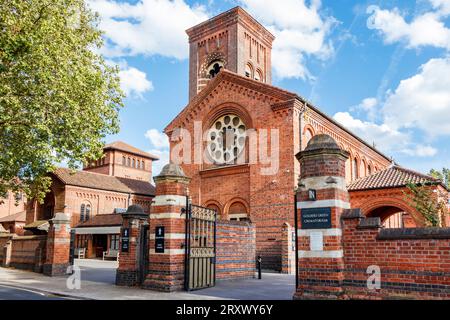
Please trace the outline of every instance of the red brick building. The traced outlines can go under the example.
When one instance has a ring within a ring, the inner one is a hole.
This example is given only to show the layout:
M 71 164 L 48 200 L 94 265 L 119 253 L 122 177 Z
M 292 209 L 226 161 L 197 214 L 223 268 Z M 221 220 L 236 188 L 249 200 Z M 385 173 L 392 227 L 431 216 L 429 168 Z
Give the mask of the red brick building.
M 392 160 L 336 122 L 299 95 L 271 85 L 271 50 L 274 37 L 268 30 L 241 8 L 237 7 L 187 30 L 190 46 L 189 103 L 164 130 L 171 140 L 171 161 L 180 164 L 187 176 L 192 179 L 189 188 L 193 203 L 216 209 L 223 218 L 234 220 L 251 220 L 257 227 L 257 254 L 262 256 L 265 267 L 281 270 L 282 235 L 283 224 L 294 225 L 294 190 L 298 183 L 300 165 L 294 155 L 304 149 L 311 138 L 318 134 L 328 134 L 350 155 L 345 164 L 345 180 L 337 182 L 343 185 L 390 168 Z M 270 158 L 271 152 L 277 153 L 274 158 Z
M 16 194 L 9 192 L 3 195 L 0 195 L 0 224 L 3 228 L 3 230 L 18 234 L 22 234 L 23 230 L 22 229 L 25 223 L 26 197 L 21 193 Z
M 69 214 L 71 218 L 71 227 L 76 229 L 76 248 L 86 248 L 86 258 L 102 257 L 103 252 L 118 249 L 120 229 L 122 222 L 120 213 L 124 211 L 131 204 L 139 204 L 146 213 L 150 213 L 150 207 L 155 191 L 154 186 L 150 183 L 152 162 L 159 158 L 122 142 L 115 142 L 104 146 L 104 156 L 99 160 L 93 161 L 81 171 L 72 172 L 65 168 L 59 168 L 50 174 L 52 181 L 51 190 L 46 196 L 42 205 L 36 202 L 29 203 L 27 207 L 25 231 L 36 234 L 45 233 L 48 228 L 48 220 L 52 218 L 57 211 Z

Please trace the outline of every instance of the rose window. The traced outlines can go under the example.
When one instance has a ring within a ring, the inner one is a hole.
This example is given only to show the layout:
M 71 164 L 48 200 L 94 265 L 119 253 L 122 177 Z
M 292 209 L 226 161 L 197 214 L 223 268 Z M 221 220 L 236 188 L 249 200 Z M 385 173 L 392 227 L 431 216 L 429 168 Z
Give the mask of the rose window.
M 230 164 L 235 163 L 237 159 L 241 154 L 245 147 L 246 133 L 246 127 L 240 118 L 235 115 L 225 115 L 215 121 L 208 133 L 208 153 L 215 164 Z

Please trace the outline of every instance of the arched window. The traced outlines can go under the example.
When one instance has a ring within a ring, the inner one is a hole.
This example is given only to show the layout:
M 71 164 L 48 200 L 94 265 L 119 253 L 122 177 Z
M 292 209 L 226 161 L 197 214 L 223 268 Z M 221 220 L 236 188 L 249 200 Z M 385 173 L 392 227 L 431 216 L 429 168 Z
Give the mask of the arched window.
M 141 163 L 141 169 L 143 169 L 144 171 L 145 167 L 145 163 L 143 160 Z
M 249 221 L 247 210 L 244 204 L 240 202 L 235 202 L 230 206 L 228 216 L 231 222 L 232 221 Z
M 80 208 L 80 221 L 83 222 L 88 221 L 90 218 L 91 208 L 90 204 L 82 204 Z
M 135 168 L 135 159 L 133 159 L 132 162 L 132 167 Z
M 87 206 L 86 204 L 85 215 L 85 221 L 88 221 L 90 219 L 91 207 L 89 204 Z
M 361 177 L 365 177 L 367 175 L 365 162 L 363 159 L 360 163 L 360 175 Z
M 368 175 L 371 175 L 372 174 L 372 170 L 370 165 L 368 165 L 367 169 Z
M 140 160 L 137 160 L 137 164 L 136 168 L 140 169 Z
M 313 135 L 311 131 L 308 128 L 305 132 L 305 144 L 306 146 L 308 142 L 309 142 Z
M 263 81 L 263 78 L 261 70 L 258 69 L 255 73 L 254 79 L 257 81 Z
M 215 210 L 216 212 L 217 219 L 219 219 L 221 215 L 221 212 L 219 207 L 217 206 L 219 205 L 214 204 L 210 204 L 206 206 L 207 208 Z
M 80 210 L 80 220 L 81 222 L 85 221 L 85 211 L 86 207 L 85 204 L 82 204 Z
M 131 159 L 129 158 L 127 158 L 127 166 L 130 167 L 131 165 Z
M 249 63 L 248 63 L 245 68 L 245 76 L 249 78 L 253 79 L 253 68 L 251 64 Z
M 122 158 L 122 165 L 125 166 L 126 164 L 126 158 L 124 155 Z
M 353 162 L 352 171 L 352 176 L 353 180 L 355 180 L 359 178 L 358 171 L 358 162 L 357 158 L 354 158 Z

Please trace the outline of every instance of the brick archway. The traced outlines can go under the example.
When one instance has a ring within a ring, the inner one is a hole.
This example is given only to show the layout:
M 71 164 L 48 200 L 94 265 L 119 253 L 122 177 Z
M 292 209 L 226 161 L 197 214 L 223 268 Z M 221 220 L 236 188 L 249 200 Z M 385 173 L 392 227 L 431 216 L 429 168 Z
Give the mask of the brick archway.
M 368 190 L 354 191 L 350 191 L 351 207 L 354 208 L 360 208 L 363 214 L 368 217 L 380 217 L 381 221 L 383 222 L 391 216 L 400 212 L 405 212 L 409 214 L 417 226 L 424 226 L 424 222 L 423 219 L 416 209 L 409 205 L 405 199 L 403 192 L 407 188 L 393 188 L 391 189 Z

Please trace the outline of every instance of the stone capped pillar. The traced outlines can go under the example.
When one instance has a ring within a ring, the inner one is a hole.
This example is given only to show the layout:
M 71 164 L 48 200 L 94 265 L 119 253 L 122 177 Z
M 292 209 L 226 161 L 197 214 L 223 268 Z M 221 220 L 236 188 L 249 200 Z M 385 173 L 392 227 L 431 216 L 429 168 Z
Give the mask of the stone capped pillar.
M 161 291 L 174 291 L 183 289 L 184 283 L 185 261 L 185 239 L 186 215 L 184 210 L 186 207 L 189 179 L 178 165 L 173 164 L 169 164 L 164 167 L 159 175 L 154 178 L 156 186 L 156 196 L 153 200 L 150 217 L 150 245 L 148 274 L 143 285 L 144 288 Z M 164 231 L 160 234 L 156 233 L 159 232 Z
M 49 227 L 46 246 L 46 256 L 43 268 L 43 274 L 50 276 L 58 276 L 67 274 L 67 269 L 69 265 L 70 247 L 70 222 L 71 218 L 69 214 L 60 212 L 55 214 L 54 218 L 49 220 Z
M 345 173 L 345 163 L 349 156 L 348 152 L 340 149 L 334 139 L 327 135 L 322 134 L 312 137 L 305 150 L 295 155 L 300 162 L 301 174 L 297 194 L 298 248 L 298 286 L 294 295 L 294 299 L 344 299 L 345 295 L 343 291 L 344 269 L 341 217 L 344 210 L 350 208 L 349 195 L 346 188 Z
M 149 217 L 148 213 L 145 213 L 142 207 L 138 205 L 130 205 L 127 210 L 122 215 L 123 220 L 121 230 L 119 254 L 119 265 L 116 274 L 116 285 L 123 286 L 135 286 L 140 285 L 144 278 L 146 271 L 147 261 L 143 261 L 149 257 L 144 251 L 148 250 L 147 241 L 146 240 L 149 222 Z

